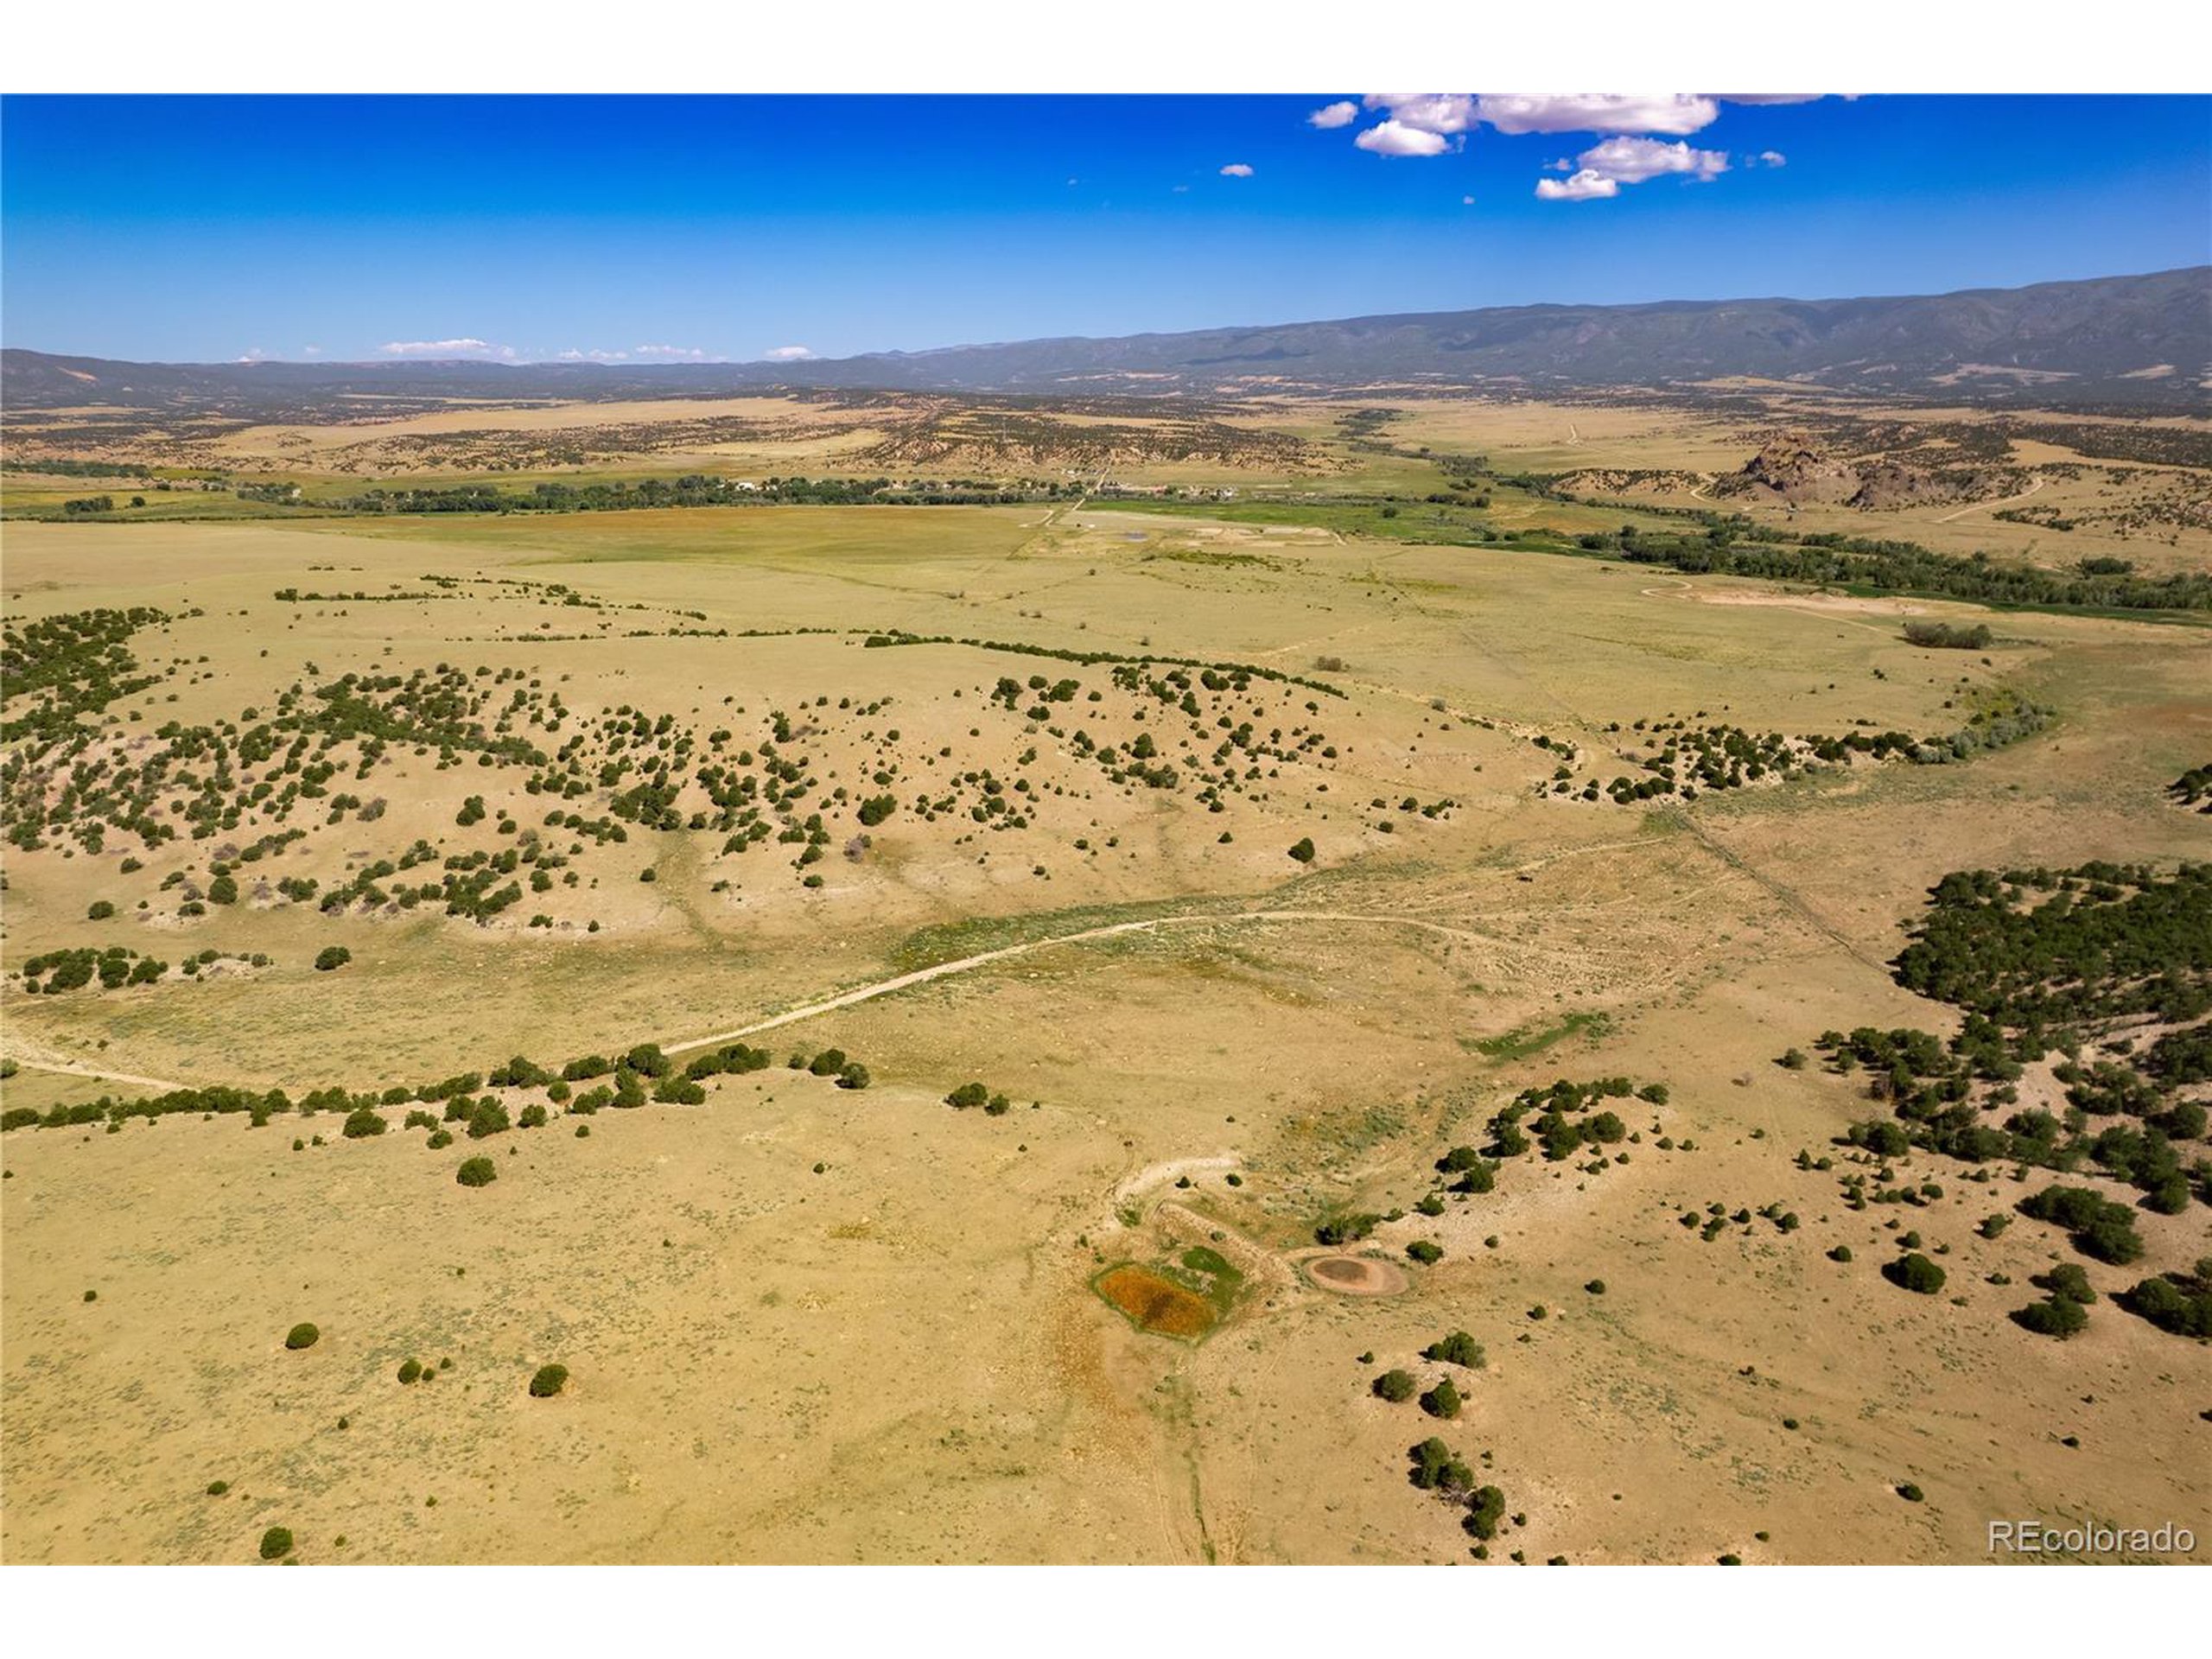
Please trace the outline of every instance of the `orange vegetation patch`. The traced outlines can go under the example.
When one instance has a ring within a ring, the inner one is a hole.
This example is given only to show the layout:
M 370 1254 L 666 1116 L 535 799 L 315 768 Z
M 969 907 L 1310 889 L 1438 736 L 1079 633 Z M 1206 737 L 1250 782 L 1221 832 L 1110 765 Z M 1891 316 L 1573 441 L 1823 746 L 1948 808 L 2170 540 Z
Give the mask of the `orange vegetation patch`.
M 1095 1287 L 1103 1297 L 1147 1332 L 1185 1338 L 1197 1338 L 1207 1333 L 1217 1321 L 1213 1307 L 1205 1298 L 1141 1266 L 1125 1265 L 1110 1269 L 1095 1281 Z

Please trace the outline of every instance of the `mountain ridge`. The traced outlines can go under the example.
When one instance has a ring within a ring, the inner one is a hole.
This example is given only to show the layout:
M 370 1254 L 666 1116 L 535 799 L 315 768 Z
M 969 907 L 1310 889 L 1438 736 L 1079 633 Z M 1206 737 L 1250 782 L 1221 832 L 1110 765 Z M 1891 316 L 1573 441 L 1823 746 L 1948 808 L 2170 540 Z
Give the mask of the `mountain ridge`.
M 1917 400 L 2122 404 L 2181 411 L 2212 408 L 2212 264 L 2141 274 L 1920 296 L 1658 301 L 1608 307 L 1555 302 L 1110 336 L 1070 335 L 779 362 L 640 365 L 487 362 L 474 359 L 208 364 L 138 363 L 10 347 L 0 353 L 0 393 L 11 409 L 185 407 L 245 415 L 315 396 L 617 398 L 641 395 L 704 396 L 770 390 L 1233 397 L 1378 391 L 1624 390 L 1691 391 L 1719 380 L 1776 380 L 1821 391 Z

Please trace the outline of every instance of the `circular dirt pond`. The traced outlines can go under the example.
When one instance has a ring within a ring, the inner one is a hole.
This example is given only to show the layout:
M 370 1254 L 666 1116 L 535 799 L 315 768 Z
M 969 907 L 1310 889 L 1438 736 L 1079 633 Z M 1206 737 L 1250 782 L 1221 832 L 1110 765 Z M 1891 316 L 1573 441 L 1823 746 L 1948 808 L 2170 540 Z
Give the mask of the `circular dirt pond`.
M 1382 1295 L 1396 1294 L 1407 1288 L 1405 1275 L 1391 1263 L 1369 1258 L 1344 1255 L 1326 1255 L 1310 1259 L 1302 1264 L 1309 1279 L 1319 1287 L 1342 1294 L 1362 1295 Z

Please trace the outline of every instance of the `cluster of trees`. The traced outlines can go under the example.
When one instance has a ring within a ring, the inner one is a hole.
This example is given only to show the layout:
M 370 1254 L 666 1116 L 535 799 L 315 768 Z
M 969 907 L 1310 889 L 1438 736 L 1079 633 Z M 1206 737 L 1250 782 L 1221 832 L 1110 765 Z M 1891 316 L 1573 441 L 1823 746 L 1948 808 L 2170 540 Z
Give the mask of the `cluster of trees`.
M 2117 1299 L 2126 1310 L 2176 1335 L 2202 1340 L 2212 1339 L 2212 1255 L 2197 1259 L 2191 1270 L 2172 1272 L 2144 1280 L 2120 1294 Z
M 945 1103 L 957 1109 L 969 1109 L 980 1107 L 989 1116 L 1003 1116 L 1011 1109 L 1011 1100 L 1004 1093 L 995 1091 L 981 1081 L 970 1081 L 953 1090 L 944 1098 Z
M 137 631 L 173 620 L 169 613 L 149 606 L 124 609 L 103 608 L 55 614 L 0 631 L 0 677 L 10 701 L 29 696 L 36 700 L 29 710 L 0 726 L 0 741 L 13 744 L 34 733 L 52 738 L 73 727 L 81 715 L 103 711 L 110 702 L 156 684 L 159 675 L 132 676 L 138 664 L 126 644 Z
M 55 995 L 78 989 L 97 982 L 103 990 L 157 982 L 168 971 L 169 964 L 120 945 L 102 947 L 73 947 L 41 953 L 24 959 L 18 969 L 26 990 L 33 994 Z
M 1971 871 L 1946 876 L 1893 968 L 1900 984 L 1965 1011 L 1960 1032 L 1948 1042 L 1922 1030 L 1825 1032 L 1817 1043 L 1839 1074 L 1865 1073 L 1868 1095 L 1891 1106 L 1892 1117 L 1853 1124 L 1847 1141 L 1886 1160 L 1917 1146 L 1976 1164 L 1999 1159 L 2064 1173 L 2091 1166 L 2141 1191 L 2145 1209 L 2173 1215 L 2212 1197 L 2212 1161 L 2201 1151 L 2209 1121 L 2204 1104 L 2183 1092 L 2212 1076 L 2212 868 L 2189 864 L 2172 873 L 2095 862 L 2070 870 Z M 2036 1196 L 2025 1213 L 2068 1227 L 2084 1252 L 2111 1262 L 2132 1261 L 2140 1249 L 2126 1209 L 2084 1187 L 2056 1186 Z M 2017 1108 L 2023 1069 L 2058 1051 L 2052 1077 L 2066 1089 L 2066 1112 Z M 2146 1045 L 2119 1033 L 2148 1015 L 2162 1027 Z
M 2098 1299 L 2083 1269 L 2076 1263 L 2063 1263 L 2036 1277 L 2032 1282 L 2047 1293 L 2044 1300 L 2014 1311 L 2010 1317 L 2023 1329 L 2066 1340 L 2086 1328 L 2088 1319 L 2087 1308 Z
M 1009 487 L 981 480 L 927 482 L 872 479 L 817 479 L 775 476 L 757 483 L 696 473 L 671 480 L 538 484 L 527 491 L 504 491 L 491 483 L 441 487 L 376 488 L 322 504 L 325 507 L 355 514 L 480 513 L 552 513 L 756 505 L 1009 505 L 1048 499 L 1057 493 L 1050 486 Z M 296 487 L 289 494 L 265 498 L 286 504 L 299 504 Z
M 1939 553 L 1908 542 L 1816 532 L 1799 535 L 1764 525 L 1753 530 L 1743 518 L 1709 513 L 1702 533 L 1650 531 L 1625 525 L 1618 534 L 1582 537 L 1585 550 L 1693 574 L 1720 573 L 1878 593 L 1917 594 L 2012 607 L 2056 609 L 2195 610 L 2212 608 L 2212 574 L 2192 572 L 2153 578 L 2126 572 L 2068 572 L 1995 561 L 1980 553 L 1964 557 Z
M 1668 1097 L 1665 1084 L 1646 1084 L 1640 1089 L 1626 1077 L 1613 1077 L 1578 1083 L 1561 1077 L 1552 1084 L 1523 1090 L 1510 1104 L 1491 1116 L 1487 1125 L 1491 1139 L 1478 1155 L 1470 1160 L 1465 1148 L 1454 1148 L 1444 1162 L 1479 1182 L 1482 1158 L 1502 1160 L 1521 1156 L 1530 1149 L 1533 1137 L 1551 1162 L 1569 1159 L 1583 1146 L 1611 1147 L 1626 1139 L 1630 1132 L 1624 1121 L 1611 1109 L 1591 1111 L 1603 1101 L 1636 1096 L 1653 1104 L 1663 1104 Z M 1488 1191 L 1486 1184 L 1463 1187 L 1470 1191 Z
M 1910 644 L 1924 648 L 1984 651 L 1989 648 L 1995 636 L 1986 623 L 1969 626 L 1915 619 L 1904 624 L 1904 637 Z
M 2018 1210 L 2031 1218 L 2053 1224 L 2066 1229 L 2075 1249 L 2094 1259 L 2114 1265 L 2124 1265 L 2139 1259 L 2145 1250 L 2142 1240 L 2135 1230 L 2131 1207 L 2106 1198 L 2094 1188 L 2056 1184 L 2021 1201 Z
M 1505 1516 L 1505 1497 L 1497 1486 L 1478 1484 L 1471 1467 L 1440 1439 L 1432 1437 L 1408 1449 L 1409 1483 L 1419 1490 L 1435 1492 L 1465 1507 L 1463 1526 L 1471 1535 L 1485 1543 L 1496 1536 Z M 1486 1554 L 1486 1550 L 1478 1548 L 1478 1555 Z

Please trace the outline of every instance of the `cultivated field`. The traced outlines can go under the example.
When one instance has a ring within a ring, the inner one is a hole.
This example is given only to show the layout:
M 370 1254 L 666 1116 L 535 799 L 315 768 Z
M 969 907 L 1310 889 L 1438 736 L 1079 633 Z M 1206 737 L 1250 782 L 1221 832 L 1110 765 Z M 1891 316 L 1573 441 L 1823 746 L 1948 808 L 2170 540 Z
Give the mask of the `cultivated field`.
M 2122 461 L 2023 432 L 1984 466 L 2044 480 L 2022 508 L 2154 497 L 2166 507 L 2064 531 L 1993 516 L 2005 496 L 1872 508 L 1711 494 L 1785 428 L 1848 456 L 1885 420 L 1774 391 L 1757 412 L 1641 403 L 1035 408 L 950 398 L 560 406 L 41 443 L 10 467 L 71 456 L 145 473 L 9 474 L 6 824 L 0 1548 L 10 1561 L 251 1561 L 274 1526 L 302 1560 L 1923 1561 L 1981 1560 L 1992 1518 L 2212 1525 L 2212 1351 L 2186 1325 L 2212 1307 L 2202 1023 L 2212 998 L 2212 928 L 2188 874 L 2212 823 L 2170 785 L 2212 759 L 2212 627 L 2130 589 L 2002 609 L 1960 594 L 1701 569 L 1670 542 L 1723 508 L 1765 528 L 1900 541 L 2065 584 L 2212 570 L 2200 422 L 2129 425 Z M 1001 500 L 659 505 L 594 511 L 360 511 L 361 489 L 640 482 L 698 474 L 988 483 Z M 2121 907 L 2150 961 L 2069 938 L 2024 980 L 1970 938 L 1932 981 L 1893 966 L 1950 872 L 2083 871 L 1985 901 Z M 2081 1268 L 2099 1295 L 2064 1340 L 2013 1320 L 2054 1267 Z M 2056 1181 L 2127 1211 L 2104 1235 L 2018 1210 Z M 1982 416 L 1914 410 L 1913 466 Z M 1873 1040 L 1909 1027 L 1960 1048 L 1896 1055 Z M 2141 1286 L 2165 1274 L 2190 1313 L 2156 1318 Z M 2064 1017 L 2020 1010 L 2061 983 Z

